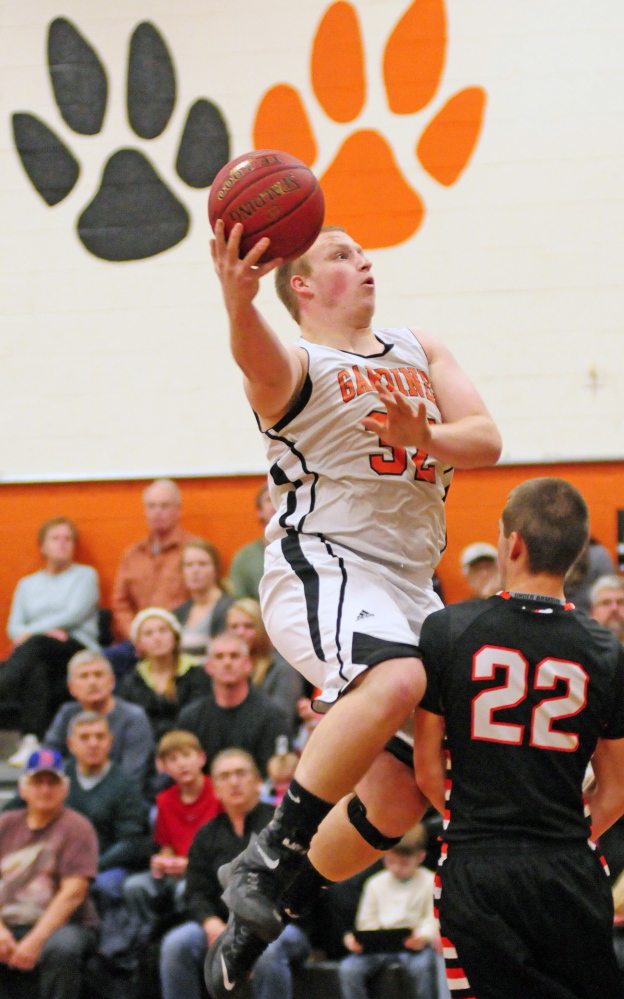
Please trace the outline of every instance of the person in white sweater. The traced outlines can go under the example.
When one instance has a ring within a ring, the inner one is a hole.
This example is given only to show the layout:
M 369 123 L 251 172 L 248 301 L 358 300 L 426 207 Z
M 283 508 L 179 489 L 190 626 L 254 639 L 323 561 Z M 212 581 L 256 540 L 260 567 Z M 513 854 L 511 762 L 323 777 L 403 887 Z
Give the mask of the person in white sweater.
M 97 572 L 90 566 L 78 564 L 73 561 L 77 535 L 76 526 L 66 517 L 56 517 L 44 523 L 38 532 L 38 544 L 45 565 L 37 572 L 20 579 L 14 594 L 7 629 L 13 644 L 12 652 L 0 667 L 0 701 L 20 704 L 20 729 L 27 737 L 11 762 L 21 766 L 21 758 L 34 750 L 36 740 L 41 739 L 59 706 L 70 697 L 66 681 L 67 663 L 74 654 L 84 648 L 98 650 L 98 612 L 99 588 Z
M 433 911 L 434 874 L 420 866 L 425 856 L 423 847 L 424 829 L 420 826 L 405 836 L 384 858 L 385 870 L 374 875 L 365 882 L 356 916 L 355 933 L 346 933 L 343 943 L 352 953 L 339 964 L 339 975 L 343 999 L 368 999 L 367 982 L 391 964 L 402 964 L 413 982 L 416 994 L 423 999 L 437 999 L 439 994 L 436 955 L 434 947 L 439 942 L 439 927 Z M 385 930 L 405 929 L 404 949 L 397 952 L 364 953 L 364 948 L 357 938 L 358 931 Z

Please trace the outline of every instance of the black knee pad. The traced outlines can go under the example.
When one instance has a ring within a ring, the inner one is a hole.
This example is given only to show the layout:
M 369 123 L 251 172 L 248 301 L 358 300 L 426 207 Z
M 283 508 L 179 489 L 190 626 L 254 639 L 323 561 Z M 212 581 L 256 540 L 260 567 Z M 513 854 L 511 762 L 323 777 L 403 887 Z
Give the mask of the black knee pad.
M 402 837 L 389 837 L 380 832 L 367 818 L 367 814 L 366 807 L 356 794 L 349 802 L 347 807 L 347 811 L 350 822 L 366 842 L 370 844 L 374 849 L 381 851 L 386 851 L 397 845 L 400 841 Z

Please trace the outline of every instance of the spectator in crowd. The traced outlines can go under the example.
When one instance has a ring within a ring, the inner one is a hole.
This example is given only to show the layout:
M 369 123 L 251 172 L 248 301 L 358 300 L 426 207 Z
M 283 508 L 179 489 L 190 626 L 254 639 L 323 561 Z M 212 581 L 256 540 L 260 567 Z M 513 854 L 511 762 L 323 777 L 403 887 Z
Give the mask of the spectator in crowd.
M 147 809 L 137 782 L 110 759 L 110 751 L 113 740 L 106 718 L 94 712 L 82 711 L 70 720 L 67 744 L 71 755 L 64 765 L 64 771 L 70 787 L 64 803 L 89 819 L 96 832 L 99 852 L 98 872 L 113 872 L 115 884 L 125 877 L 127 870 L 143 869 L 148 865 L 152 850 L 148 827 Z M 2 811 L 25 807 L 24 799 L 17 794 L 4 805 Z M 99 876 L 94 888 L 106 885 L 107 881 Z
M 301 697 L 297 703 L 297 711 L 300 721 L 293 747 L 300 756 L 306 744 L 314 730 L 322 718 L 322 714 L 314 710 L 311 699 L 307 697 Z
M 283 712 L 249 682 L 252 664 L 247 645 L 238 635 L 226 632 L 211 639 L 206 669 L 212 680 L 212 692 L 181 711 L 178 720 L 178 727 L 195 733 L 206 755 L 208 768 L 219 751 L 231 746 L 237 746 L 248 751 L 253 757 L 260 772 L 265 775 L 268 761 L 274 753 L 278 737 L 288 737 L 290 726 Z
M 197 832 L 189 852 L 187 871 L 186 897 L 189 920 L 165 935 L 161 950 L 161 978 L 163 999 L 200 999 L 203 995 L 203 965 L 208 947 L 224 930 L 228 916 L 227 909 L 221 899 L 222 890 L 217 877 L 219 867 L 233 859 L 248 842 L 253 833 L 258 833 L 272 818 L 274 808 L 259 801 L 260 777 L 253 758 L 246 752 L 239 749 L 225 749 L 214 758 L 211 770 L 215 790 L 224 807 L 224 812 L 206 824 Z M 296 925 L 290 925 L 265 952 L 255 966 L 253 980 L 253 992 L 256 999 L 290 999 L 292 992 L 289 963 L 304 960 L 309 950 L 307 939 Z
M 99 589 L 97 572 L 92 567 L 73 562 L 78 531 L 72 521 L 64 517 L 57 517 L 44 522 L 38 533 L 38 545 L 45 564 L 42 570 L 20 579 L 14 593 L 7 629 L 14 649 L 0 668 L 0 702 L 18 702 L 20 713 L 20 728 L 24 736 L 21 746 L 10 762 L 22 767 L 43 735 L 60 704 L 69 698 L 66 681 L 66 666 L 73 654 L 86 647 L 97 651 Z
M 262 529 L 262 536 L 256 540 L 242 547 L 235 555 L 232 561 L 229 574 L 229 581 L 232 594 L 237 599 L 248 597 L 259 600 L 259 583 L 264 571 L 264 556 L 266 544 L 264 532 L 268 524 L 275 513 L 275 509 L 270 498 L 268 484 L 264 483 L 255 497 L 255 503 L 258 519 Z
M 409 833 L 383 857 L 385 869 L 365 882 L 355 921 L 356 934 L 348 933 L 345 937 L 345 946 L 353 953 L 339 964 L 339 976 L 343 999 L 366 999 L 368 994 L 366 984 L 374 976 L 391 964 L 400 963 L 413 981 L 415 991 L 421 999 L 437 999 L 438 993 L 436 956 L 433 946 L 439 944 L 439 928 L 433 912 L 434 874 L 420 866 L 425 856 L 424 842 L 425 830 L 418 826 L 417 834 Z M 376 952 L 366 953 L 357 938 L 357 931 L 405 929 L 406 937 L 403 950 L 391 953 Z
M 211 777 L 202 773 L 206 758 L 197 739 L 192 733 L 180 730 L 167 733 L 160 740 L 157 753 L 158 768 L 174 781 L 173 785 L 160 793 L 156 800 L 157 811 L 154 833 L 154 839 L 160 850 L 151 857 L 150 871 L 131 876 L 124 885 L 124 901 L 141 931 L 134 944 L 139 947 L 149 940 L 157 923 L 158 912 L 162 911 L 163 905 L 178 912 L 184 912 L 184 891 L 188 852 L 198 830 L 222 811 L 222 806 L 214 791 Z
M 88 893 L 89 884 L 97 874 L 98 852 L 96 835 L 89 820 L 64 804 L 69 787 L 59 754 L 42 749 L 32 755 L 20 783 L 20 791 L 27 807 L 0 814 L 0 996 L 16 999 L 36 987 L 24 974 L 38 968 L 38 999 L 78 999 L 83 982 L 83 961 L 97 944 L 97 917 Z
M 288 742 L 284 740 L 285 746 L 277 748 L 285 751 L 278 752 L 270 758 L 267 765 L 268 779 L 262 784 L 261 799 L 276 807 L 280 804 L 294 775 L 299 759 L 296 753 L 288 751 Z
M 203 668 L 194 664 L 192 658 L 179 651 L 181 628 L 177 619 L 170 611 L 156 607 L 149 607 L 138 613 L 132 624 L 131 638 L 139 653 L 143 657 L 123 682 L 121 692 L 125 699 L 142 707 L 147 715 L 156 739 L 160 738 L 166 731 L 175 727 L 178 714 L 183 707 L 209 693 L 210 683 Z
M 466 547 L 461 554 L 461 567 L 470 591 L 471 599 L 485 599 L 495 594 L 501 587 L 497 561 L 497 549 L 493 545 L 483 542 L 476 542 Z
M 624 577 L 613 574 L 609 574 L 600 577 L 593 585 L 589 593 L 590 609 L 590 617 L 616 634 L 620 641 L 624 643 Z
M 593 585 L 601 576 L 615 574 L 615 567 L 613 561 L 607 549 L 591 536 L 589 542 L 577 560 L 568 572 L 564 585 L 565 598 L 573 603 L 577 609 L 589 615 L 591 606 L 590 597 L 590 592 Z
M 112 761 L 110 755 L 113 739 L 106 717 L 91 711 L 82 711 L 70 720 L 67 742 L 72 758 L 66 763 L 65 770 L 70 786 L 66 801 L 67 805 L 88 818 L 96 831 L 99 849 L 98 870 L 103 873 L 122 868 L 124 873 L 145 867 L 151 854 L 151 839 L 148 833 L 147 807 L 143 800 L 140 788 L 135 779 L 127 774 L 120 765 Z
M 184 584 L 190 598 L 173 610 L 182 628 L 181 651 L 194 657 L 196 663 L 205 664 L 209 637 L 225 629 L 225 615 L 232 602 L 221 576 L 221 561 L 218 551 L 211 543 L 197 539 L 186 544 L 182 550 L 181 569 Z
M 145 515 L 150 535 L 129 547 L 122 555 L 112 595 L 112 627 L 118 643 L 106 650 L 118 678 L 122 678 L 136 662 L 136 655 L 130 637 L 131 624 L 137 613 L 146 607 L 157 606 L 170 610 L 182 603 L 187 597 L 180 569 L 180 560 L 184 544 L 194 539 L 192 534 L 180 526 L 181 496 L 177 484 L 170 479 L 158 479 L 146 488 L 143 495 Z
M 235 601 L 229 608 L 226 615 L 226 629 L 239 635 L 248 645 L 252 662 L 251 683 L 281 709 L 289 720 L 294 723 L 297 711 L 296 705 L 303 692 L 303 678 L 272 646 L 264 626 L 258 601 L 251 598 L 242 598 Z
M 74 654 L 68 665 L 68 688 L 73 700 L 62 705 L 44 737 L 44 746 L 66 755 L 68 730 L 72 719 L 82 712 L 93 712 L 106 719 L 112 738 L 110 760 L 117 764 L 143 788 L 153 768 L 154 741 L 151 726 L 143 708 L 113 695 L 115 679 L 110 662 L 100 653 L 85 650 Z

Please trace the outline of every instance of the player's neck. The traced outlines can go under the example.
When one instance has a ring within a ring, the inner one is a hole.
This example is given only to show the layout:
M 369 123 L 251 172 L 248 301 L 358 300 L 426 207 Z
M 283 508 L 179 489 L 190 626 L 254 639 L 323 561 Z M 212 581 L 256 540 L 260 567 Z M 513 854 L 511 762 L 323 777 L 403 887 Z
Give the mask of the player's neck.
M 343 316 L 325 312 L 319 315 L 302 317 L 301 328 L 301 333 L 304 338 L 314 343 L 364 355 L 380 353 L 380 345 L 369 322 L 359 326 L 357 320 L 351 321 Z
M 515 569 L 515 567 L 508 567 L 505 577 L 505 588 L 508 592 L 527 593 L 561 599 L 565 599 L 563 587 L 563 577 L 542 573 L 533 574 L 523 569 Z

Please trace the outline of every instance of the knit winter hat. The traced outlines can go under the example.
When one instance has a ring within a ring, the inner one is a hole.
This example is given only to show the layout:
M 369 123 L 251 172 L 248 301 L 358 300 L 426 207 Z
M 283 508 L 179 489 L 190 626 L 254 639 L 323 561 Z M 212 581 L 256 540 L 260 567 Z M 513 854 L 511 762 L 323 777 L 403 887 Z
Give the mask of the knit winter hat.
M 130 630 L 130 637 L 133 643 L 136 644 L 142 624 L 149 618 L 156 617 L 161 619 L 169 625 L 179 639 L 182 630 L 180 623 L 173 613 L 161 607 L 149 607 L 140 611 L 135 617 L 132 622 Z

